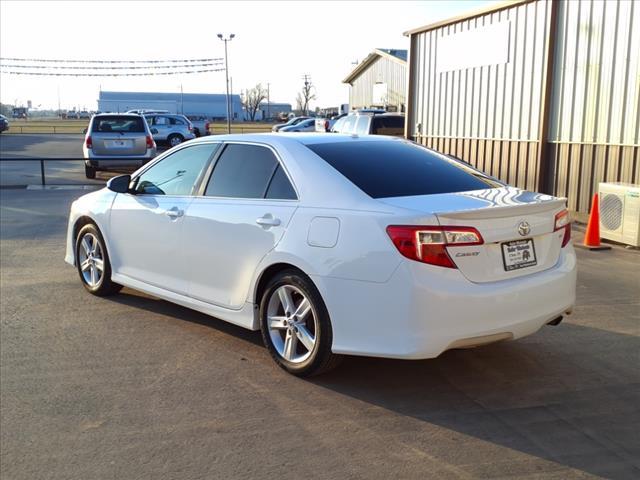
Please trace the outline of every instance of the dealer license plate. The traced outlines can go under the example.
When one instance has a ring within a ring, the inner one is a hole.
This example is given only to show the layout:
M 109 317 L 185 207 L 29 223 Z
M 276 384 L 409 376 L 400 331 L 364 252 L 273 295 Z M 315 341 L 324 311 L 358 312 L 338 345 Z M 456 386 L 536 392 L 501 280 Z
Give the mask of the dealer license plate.
M 112 141 L 108 141 L 108 147 L 113 148 L 130 148 L 132 144 L 132 140 L 110 140 Z
M 505 271 L 511 271 L 529 267 L 537 265 L 537 263 L 533 239 L 525 239 L 502 243 L 502 253 Z

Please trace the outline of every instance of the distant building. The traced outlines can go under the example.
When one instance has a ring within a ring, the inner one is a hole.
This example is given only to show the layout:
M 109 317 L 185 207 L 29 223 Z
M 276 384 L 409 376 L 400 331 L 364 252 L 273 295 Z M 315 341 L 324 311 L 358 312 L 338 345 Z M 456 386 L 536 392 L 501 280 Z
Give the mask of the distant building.
M 135 109 L 166 110 L 172 113 L 180 113 L 186 115 L 202 115 L 214 120 L 227 120 L 226 94 L 171 93 L 135 92 L 123 92 L 101 91 L 98 100 L 98 110 L 102 112 L 124 112 Z M 232 117 L 233 121 L 243 121 L 244 117 L 240 95 L 231 95 Z
M 292 105 L 287 103 L 264 102 L 259 105 L 258 111 L 256 116 L 256 120 L 268 119 L 273 118 L 277 118 L 281 114 L 288 114 L 292 112 Z
M 350 85 L 350 109 L 378 107 L 393 111 L 404 112 L 406 104 L 407 54 L 407 50 L 375 48 L 342 82 Z

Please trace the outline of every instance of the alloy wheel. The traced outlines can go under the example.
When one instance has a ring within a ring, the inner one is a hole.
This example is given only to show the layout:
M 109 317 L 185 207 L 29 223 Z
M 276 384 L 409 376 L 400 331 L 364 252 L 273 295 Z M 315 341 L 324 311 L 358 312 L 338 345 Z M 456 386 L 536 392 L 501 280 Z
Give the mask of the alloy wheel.
M 282 285 L 273 292 L 269 300 L 267 310 L 267 321 L 268 331 L 273 345 L 279 355 L 285 360 L 292 363 L 301 363 L 308 359 L 312 353 L 316 344 L 316 334 L 318 330 L 318 324 L 317 315 L 310 301 L 301 290 L 292 285 Z
M 79 251 L 79 259 L 80 270 L 84 280 L 90 287 L 96 287 L 100 282 L 104 273 L 104 260 L 101 246 L 96 236 L 91 233 L 86 233 L 81 239 Z

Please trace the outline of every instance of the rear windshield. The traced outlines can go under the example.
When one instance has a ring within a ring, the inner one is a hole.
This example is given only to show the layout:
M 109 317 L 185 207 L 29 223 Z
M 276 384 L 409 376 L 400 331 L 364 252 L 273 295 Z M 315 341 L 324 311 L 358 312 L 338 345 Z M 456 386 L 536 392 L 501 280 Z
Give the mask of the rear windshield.
M 144 121 L 141 117 L 127 116 L 105 116 L 101 117 L 94 117 L 93 123 L 92 132 L 126 132 L 143 133 L 145 132 Z
M 381 198 L 450 193 L 501 187 L 503 185 L 468 166 L 453 159 L 447 159 L 425 148 L 407 141 L 346 141 L 331 143 L 312 144 L 306 146 L 322 158 L 364 192 L 372 198 Z

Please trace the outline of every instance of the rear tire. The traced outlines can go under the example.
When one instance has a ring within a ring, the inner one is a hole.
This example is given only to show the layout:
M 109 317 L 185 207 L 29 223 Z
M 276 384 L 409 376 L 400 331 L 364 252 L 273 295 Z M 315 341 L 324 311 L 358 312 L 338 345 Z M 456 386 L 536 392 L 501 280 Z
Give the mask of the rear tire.
M 96 175 L 96 169 L 93 167 L 89 166 L 85 164 L 85 172 L 86 178 L 91 179 L 95 179 Z
M 182 143 L 183 143 L 184 139 L 181 135 L 177 134 L 171 134 L 167 139 L 170 146 L 170 147 L 174 147 Z
M 96 225 L 89 223 L 81 228 L 76 238 L 75 254 L 77 270 L 83 285 L 87 291 L 96 296 L 105 296 L 114 294 L 121 290 L 122 286 L 116 283 L 112 282 L 110 261 L 104 240 Z
M 343 358 L 339 355 L 332 353 L 332 328 L 328 312 L 319 292 L 311 280 L 299 271 L 291 269 L 280 272 L 269 281 L 260 300 L 260 313 L 261 331 L 264 343 L 271 356 L 278 365 L 289 373 L 301 377 L 305 377 L 322 374 L 336 367 Z

